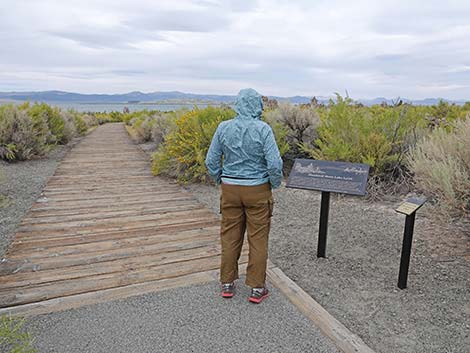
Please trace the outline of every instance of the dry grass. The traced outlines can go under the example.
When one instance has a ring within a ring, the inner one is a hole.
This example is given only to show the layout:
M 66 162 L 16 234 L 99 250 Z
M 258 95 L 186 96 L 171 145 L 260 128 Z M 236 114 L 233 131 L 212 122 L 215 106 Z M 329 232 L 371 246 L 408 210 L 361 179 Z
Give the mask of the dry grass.
M 442 127 L 435 130 L 427 137 L 418 142 L 415 148 L 411 150 L 408 157 L 408 161 L 411 169 L 414 172 L 417 185 L 423 192 L 435 199 L 438 203 L 440 210 L 447 215 L 452 216 L 462 216 L 466 218 L 470 216 L 470 118 L 465 120 L 456 122 L 455 126 L 452 132 L 447 132 Z

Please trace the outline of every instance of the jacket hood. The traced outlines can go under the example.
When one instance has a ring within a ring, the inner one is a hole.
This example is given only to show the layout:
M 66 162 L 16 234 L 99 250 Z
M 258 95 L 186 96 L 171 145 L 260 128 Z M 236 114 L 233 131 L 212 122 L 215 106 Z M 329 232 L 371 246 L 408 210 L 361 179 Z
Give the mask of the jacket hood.
M 260 119 L 262 112 L 263 108 L 262 97 L 258 92 L 250 88 L 240 90 L 235 103 L 235 110 L 238 114 L 237 118 L 244 119 Z

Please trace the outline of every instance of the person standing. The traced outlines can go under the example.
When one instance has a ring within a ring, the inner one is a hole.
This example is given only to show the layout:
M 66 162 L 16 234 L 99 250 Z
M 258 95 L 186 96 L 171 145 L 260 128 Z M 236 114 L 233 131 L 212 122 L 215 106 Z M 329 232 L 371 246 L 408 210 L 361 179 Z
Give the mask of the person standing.
M 217 184 L 221 184 L 221 195 L 220 208 L 222 216 L 220 233 L 222 250 L 220 271 L 221 295 L 225 298 L 234 297 L 234 282 L 238 277 L 238 264 L 246 230 L 249 247 L 248 265 L 245 284 L 252 287 L 249 302 L 259 303 L 270 294 L 265 285 L 268 254 L 268 240 L 274 203 L 271 190 L 281 185 L 283 163 L 271 127 L 260 119 L 263 109 L 262 96 L 252 88 L 240 90 L 236 100 L 235 109 L 237 116 L 233 119 L 220 123 L 212 139 L 205 161 L 208 172 Z

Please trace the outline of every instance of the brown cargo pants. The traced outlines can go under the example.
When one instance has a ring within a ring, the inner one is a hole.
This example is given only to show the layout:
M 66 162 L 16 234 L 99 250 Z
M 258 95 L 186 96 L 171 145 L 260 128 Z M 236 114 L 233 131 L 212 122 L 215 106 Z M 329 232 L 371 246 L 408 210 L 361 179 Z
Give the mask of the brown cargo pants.
M 221 245 L 222 249 L 220 279 L 221 283 L 229 283 L 239 278 L 238 273 L 238 262 L 241 252 L 246 229 L 249 247 L 249 255 L 246 279 L 246 284 L 251 287 L 264 287 L 265 283 L 268 253 L 268 239 L 273 208 L 273 201 L 270 183 L 254 186 L 243 186 L 226 184 L 222 183 L 220 207 L 222 215 L 221 228 Z

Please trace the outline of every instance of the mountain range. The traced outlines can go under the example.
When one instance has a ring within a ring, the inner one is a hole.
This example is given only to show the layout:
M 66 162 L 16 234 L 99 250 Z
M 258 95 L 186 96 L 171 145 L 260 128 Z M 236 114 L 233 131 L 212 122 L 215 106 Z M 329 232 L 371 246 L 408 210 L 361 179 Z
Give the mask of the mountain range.
M 0 92 L 0 100 L 13 101 L 34 101 L 50 103 L 145 103 L 166 103 L 170 102 L 187 103 L 195 102 L 214 103 L 224 103 L 229 104 L 235 101 L 236 96 L 232 95 L 197 94 L 189 93 L 185 93 L 177 91 L 144 93 L 137 91 L 121 94 L 84 94 L 54 90 L 52 91 L 9 92 Z M 466 102 L 463 100 L 451 100 L 440 98 L 429 98 L 418 100 L 400 98 L 403 102 L 412 103 L 418 105 L 430 105 L 437 104 L 441 99 L 451 103 L 462 104 Z M 279 101 L 288 101 L 295 104 L 309 103 L 312 97 L 302 96 L 283 97 L 275 96 L 269 96 L 270 99 L 275 99 Z M 390 99 L 382 97 L 370 99 L 354 99 L 366 105 L 378 104 L 385 102 L 392 104 L 396 99 Z M 319 103 L 327 103 L 331 97 L 321 96 L 316 96 Z

